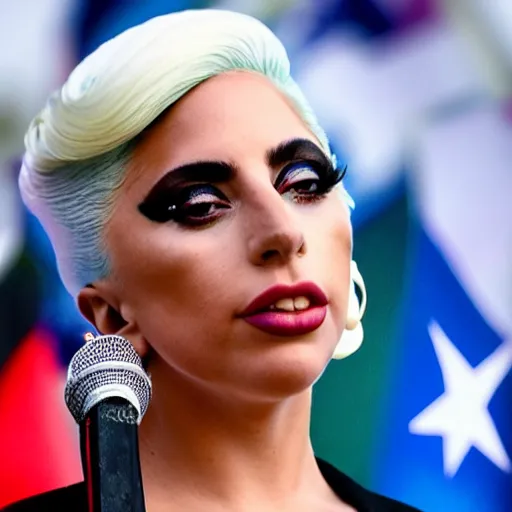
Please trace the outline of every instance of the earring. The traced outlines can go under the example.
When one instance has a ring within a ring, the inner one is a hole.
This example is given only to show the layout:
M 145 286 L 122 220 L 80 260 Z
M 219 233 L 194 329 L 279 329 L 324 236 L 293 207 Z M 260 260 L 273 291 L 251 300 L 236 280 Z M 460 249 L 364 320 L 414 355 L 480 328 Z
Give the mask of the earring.
M 351 261 L 350 272 L 351 283 L 349 293 L 348 308 L 346 322 L 346 327 L 336 347 L 332 356 L 333 359 L 343 359 L 358 350 L 362 343 L 364 335 L 361 320 L 365 312 L 367 300 L 367 295 L 364 281 L 355 261 Z M 359 301 L 356 291 L 356 284 L 361 292 L 361 304 Z

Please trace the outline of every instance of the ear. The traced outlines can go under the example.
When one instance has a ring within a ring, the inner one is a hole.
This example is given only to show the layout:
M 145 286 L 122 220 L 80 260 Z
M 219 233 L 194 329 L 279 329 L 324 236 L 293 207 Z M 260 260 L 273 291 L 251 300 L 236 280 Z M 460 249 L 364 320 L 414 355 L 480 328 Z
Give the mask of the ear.
M 132 312 L 129 307 L 119 304 L 107 283 L 99 282 L 88 286 L 81 289 L 77 297 L 77 304 L 82 314 L 90 323 L 94 325 L 98 332 L 103 335 L 110 334 L 115 334 L 123 337 L 130 341 L 142 359 L 149 353 L 149 345 L 146 339 L 142 335 Z

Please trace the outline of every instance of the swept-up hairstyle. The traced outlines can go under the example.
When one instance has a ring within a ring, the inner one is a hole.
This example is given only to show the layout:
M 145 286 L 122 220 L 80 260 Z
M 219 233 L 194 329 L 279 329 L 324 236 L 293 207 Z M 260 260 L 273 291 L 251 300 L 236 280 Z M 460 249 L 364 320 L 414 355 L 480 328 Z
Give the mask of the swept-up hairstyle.
M 191 10 L 157 17 L 127 30 L 102 45 L 75 68 L 64 85 L 50 97 L 45 107 L 33 120 L 25 137 L 26 148 L 19 180 L 23 200 L 39 219 L 51 239 L 56 255 L 59 272 L 66 287 L 73 296 L 84 286 L 109 274 L 109 259 L 102 242 L 103 228 L 111 213 L 116 191 L 122 184 L 126 169 L 138 135 L 161 114 L 194 87 L 211 77 L 230 71 L 243 70 L 259 73 L 268 78 L 289 100 L 305 123 L 318 139 L 323 150 L 333 159 L 326 135 L 320 126 L 310 106 L 290 74 L 290 64 L 284 47 L 272 32 L 258 20 L 243 14 L 219 10 Z M 351 200 L 339 186 L 350 205 Z

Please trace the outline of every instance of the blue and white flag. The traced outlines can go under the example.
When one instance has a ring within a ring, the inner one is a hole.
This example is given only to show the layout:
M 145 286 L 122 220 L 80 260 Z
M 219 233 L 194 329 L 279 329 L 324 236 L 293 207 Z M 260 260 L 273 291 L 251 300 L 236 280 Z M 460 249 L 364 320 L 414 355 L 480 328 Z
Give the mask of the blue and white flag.
M 393 404 L 386 416 L 388 424 L 382 426 L 383 449 L 375 480 L 379 491 L 406 501 L 427 512 L 510 512 L 512 507 L 512 124 L 505 111 L 493 105 L 480 103 L 431 123 L 421 132 L 416 150 L 411 194 L 415 216 L 407 273 L 408 281 L 400 323 L 404 349 L 396 358 Z

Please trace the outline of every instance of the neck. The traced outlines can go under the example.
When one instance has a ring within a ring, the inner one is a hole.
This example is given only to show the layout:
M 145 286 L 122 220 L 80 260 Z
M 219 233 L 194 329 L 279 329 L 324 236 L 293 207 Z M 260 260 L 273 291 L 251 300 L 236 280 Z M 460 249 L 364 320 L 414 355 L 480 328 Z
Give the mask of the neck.
M 215 510 L 215 503 L 221 510 L 295 510 L 318 510 L 318 502 L 327 503 L 336 499 L 322 477 L 315 460 L 309 436 L 311 394 L 310 390 L 276 403 L 257 404 L 239 401 L 230 401 L 208 394 L 176 374 L 154 375 L 154 393 L 151 405 L 140 427 L 140 451 L 145 493 L 149 511 L 168 510 L 171 503 L 176 504 L 176 509 L 197 510 Z

